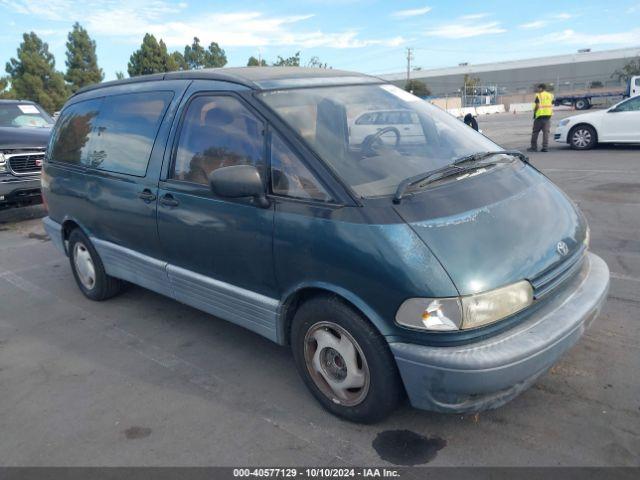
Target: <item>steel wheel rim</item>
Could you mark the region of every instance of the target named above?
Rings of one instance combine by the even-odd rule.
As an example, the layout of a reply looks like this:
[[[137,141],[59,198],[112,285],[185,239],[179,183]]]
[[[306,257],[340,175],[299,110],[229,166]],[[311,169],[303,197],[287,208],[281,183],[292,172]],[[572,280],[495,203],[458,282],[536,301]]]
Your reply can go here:
[[[356,341],[344,328],[332,322],[325,321],[313,324],[306,333],[304,341],[304,355],[306,367],[314,383],[323,394],[337,404],[347,406],[354,406],[359,404],[365,399],[368,392],[370,381],[370,374],[367,362],[362,350]]]
[[[90,253],[86,247],[82,242],[77,242],[74,246],[74,263],[76,272],[81,283],[88,291],[94,288],[96,280],[95,269]]]
[[[579,129],[574,132],[573,137],[573,143],[578,147],[584,148],[590,144],[592,136],[591,137],[591,132],[585,129]]]

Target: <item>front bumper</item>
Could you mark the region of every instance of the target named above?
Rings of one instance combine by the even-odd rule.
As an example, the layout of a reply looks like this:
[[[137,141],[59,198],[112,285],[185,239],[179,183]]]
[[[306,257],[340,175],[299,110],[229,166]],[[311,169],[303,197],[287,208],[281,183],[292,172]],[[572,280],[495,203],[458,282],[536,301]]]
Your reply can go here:
[[[609,271],[605,261],[593,254],[588,252],[582,270],[553,298],[548,300],[527,320],[506,332],[472,344],[452,347],[432,347],[402,343],[391,343],[390,347],[394,356],[411,403],[414,407],[434,411],[456,413],[474,412],[501,406],[533,384],[538,377],[544,373],[571,347],[575,344],[592,320],[598,315],[607,295],[609,284]]]
[[[568,133],[569,129],[565,127],[557,127],[554,133],[554,140],[560,143],[568,143]]]
[[[35,203],[41,201],[41,184],[40,175],[35,176],[22,177],[6,176],[0,177],[0,204],[8,204]]]

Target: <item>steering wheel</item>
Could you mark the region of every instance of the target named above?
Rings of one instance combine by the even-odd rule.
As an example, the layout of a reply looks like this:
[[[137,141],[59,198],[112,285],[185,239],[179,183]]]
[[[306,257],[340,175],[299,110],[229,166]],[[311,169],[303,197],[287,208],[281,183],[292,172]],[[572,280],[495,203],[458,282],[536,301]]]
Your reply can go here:
[[[389,126],[379,130],[375,133],[367,136],[362,143],[361,152],[363,157],[368,157],[376,155],[376,148],[382,145],[383,143],[381,139],[382,135],[390,132],[394,133],[396,138],[394,147],[396,147],[399,145],[401,136],[400,131],[395,127]]]

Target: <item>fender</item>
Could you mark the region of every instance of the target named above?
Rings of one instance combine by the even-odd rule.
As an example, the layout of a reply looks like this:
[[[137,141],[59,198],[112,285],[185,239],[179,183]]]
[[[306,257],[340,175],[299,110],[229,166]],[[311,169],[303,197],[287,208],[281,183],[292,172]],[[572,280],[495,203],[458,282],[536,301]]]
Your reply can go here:
[[[362,313],[374,326],[379,333],[384,336],[392,334],[388,330],[388,322],[385,322],[382,317],[361,298],[349,290],[337,285],[325,282],[318,282],[308,281],[297,284],[289,289],[282,295],[277,315],[276,335],[277,343],[283,345],[287,344],[288,332],[287,311],[290,306],[292,301],[299,292],[306,289],[314,289],[323,290],[329,293],[333,293],[350,303]]]

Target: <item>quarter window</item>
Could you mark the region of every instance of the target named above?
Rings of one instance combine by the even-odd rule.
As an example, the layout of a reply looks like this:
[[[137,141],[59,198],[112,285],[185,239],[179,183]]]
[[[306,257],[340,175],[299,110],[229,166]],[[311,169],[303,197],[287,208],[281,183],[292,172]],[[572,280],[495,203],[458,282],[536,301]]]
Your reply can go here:
[[[138,176],[144,176],[146,171],[156,135],[165,112],[173,96],[172,92],[145,92],[106,97],[103,102],[98,122],[87,160],[88,166],[102,170]]]
[[[271,159],[271,169],[272,191],[275,194],[302,199],[325,201],[329,201],[330,197],[314,176],[302,162],[298,156],[290,149],[278,134],[273,133],[271,137],[271,145],[270,149]]]
[[[102,103],[102,99],[94,99],[73,104],[64,109],[57,123],[55,136],[50,157],[52,161],[74,164],[78,165],[86,163],[87,154],[95,123]]]
[[[198,96],[190,103],[184,118],[177,147],[173,177],[178,180],[207,185],[209,173],[219,168],[236,165],[254,165],[260,170],[264,170],[264,142],[262,122],[238,100],[230,96]]]

